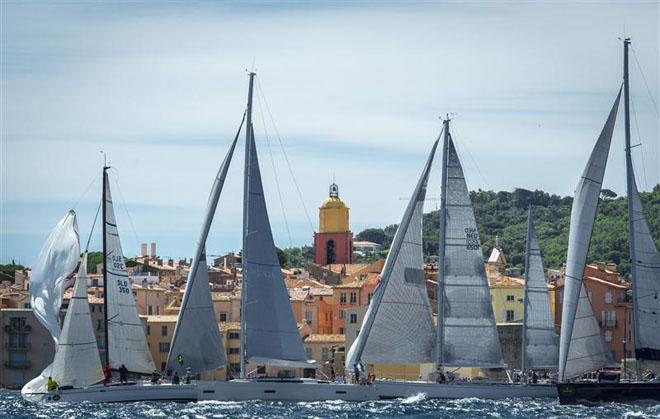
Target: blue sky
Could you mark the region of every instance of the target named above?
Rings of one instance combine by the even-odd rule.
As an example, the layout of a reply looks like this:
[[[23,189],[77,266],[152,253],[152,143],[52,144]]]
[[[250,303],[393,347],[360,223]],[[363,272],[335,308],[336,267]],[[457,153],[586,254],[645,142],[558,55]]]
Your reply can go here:
[[[352,231],[398,222],[431,145],[440,130],[439,114],[453,113],[453,131],[471,189],[537,188],[563,195],[571,194],[621,83],[622,49],[618,36],[632,35],[635,55],[631,57],[634,142],[643,142],[633,152],[640,188],[647,190],[660,181],[658,116],[659,90],[659,7],[656,1],[640,2],[520,2],[360,3],[64,2],[2,2],[2,121],[0,263],[13,259],[31,265],[50,227],[72,206],[77,210],[82,237],[88,234],[100,195],[101,149],[109,156],[117,216],[126,255],[137,254],[140,241],[157,241],[160,255],[175,257],[191,256],[211,183],[237,127],[246,102],[247,68],[255,67],[265,99],[255,94],[255,125],[263,176],[276,243],[283,247],[310,243],[318,221],[317,209],[334,177],[351,209]],[[242,147],[235,156],[207,246],[209,255],[239,249],[242,193]],[[620,193],[624,192],[623,139],[619,120],[604,185]],[[270,109],[314,226],[308,222],[288,169],[265,103]],[[439,197],[438,163],[428,195]],[[100,240],[96,233],[91,246],[98,249]]]

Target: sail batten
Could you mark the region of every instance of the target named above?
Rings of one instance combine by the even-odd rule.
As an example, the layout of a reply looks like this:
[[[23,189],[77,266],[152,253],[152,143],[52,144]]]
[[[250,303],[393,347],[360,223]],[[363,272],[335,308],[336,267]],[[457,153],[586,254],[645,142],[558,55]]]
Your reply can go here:
[[[429,174],[438,143],[436,140],[433,146],[395,236],[383,268],[379,284],[370,303],[358,336],[349,350],[346,360],[346,367],[351,369],[360,362],[391,364],[430,363],[435,361],[435,328],[423,270],[422,228],[424,202]]]
[[[559,363],[559,379],[563,381],[606,366],[611,362],[598,322],[595,316],[587,293],[584,287],[583,276],[599,198],[621,94],[620,89],[618,94],[585,168],[578,183],[572,205],[563,299]]]

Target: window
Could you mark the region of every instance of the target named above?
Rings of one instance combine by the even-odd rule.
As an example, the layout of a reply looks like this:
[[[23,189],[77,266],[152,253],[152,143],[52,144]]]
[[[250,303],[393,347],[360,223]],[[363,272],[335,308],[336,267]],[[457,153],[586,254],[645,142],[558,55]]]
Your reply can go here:
[[[613,338],[613,335],[611,330],[606,330],[605,333],[605,341],[607,342],[611,342]]]
[[[601,323],[603,327],[615,327],[617,326],[616,321],[616,312],[613,310],[606,310],[602,311],[602,323]]]
[[[346,314],[345,310],[340,310],[339,313],[339,318],[343,320],[344,318],[345,320]]]
[[[345,305],[347,300],[346,297],[346,292],[341,292],[340,295],[340,303],[341,305]]]
[[[352,324],[356,324],[357,322],[358,317],[356,313],[351,313],[350,316],[349,323]]]
[[[228,333],[228,339],[240,339],[240,334],[237,332],[232,332]]]
[[[151,315],[153,314],[153,310],[151,305],[148,305],[147,310],[147,315]]]
[[[514,295],[507,295],[506,297],[506,301],[515,301]]]
[[[312,348],[308,348],[310,347],[306,348],[305,347],[306,359],[309,360],[313,359],[313,355]]]
[[[305,317],[306,321],[311,322],[312,322],[313,318],[313,312],[311,311],[306,311],[305,313]]]
[[[221,312],[219,315],[219,321],[224,322],[228,321],[227,320],[227,313],[225,312]]]
[[[605,303],[607,304],[611,304],[613,299],[612,292],[609,290],[607,290],[605,294]]]
[[[159,315],[160,315],[160,306],[156,306],[156,314]]]
[[[26,323],[26,319],[23,317],[11,317],[10,320],[10,326],[15,330],[19,330],[25,327]]]
[[[368,293],[368,303],[369,305],[371,301],[374,293],[373,292],[369,292],[371,293]]]
[[[355,292],[351,292],[350,295],[350,304],[353,305],[357,303],[357,293]]]
[[[146,330],[146,334],[149,335],[150,335],[150,330],[151,332],[150,327],[150,325],[147,325]]]
[[[326,361],[330,360],[330,348],[322,348],[321,351],[321,357],[322,361]]]
[[[343,327],[340,327],[339,330],[339,334],[344,334],[345,332]]]
[[[162,353],[168,353],[170,349],[170,342],[160,342],[159,345],[159,352]]]
[[[228,348],[228,354],[240,354],[240,348],[233,347],[229,347],[231,348]]]
[[[166,325],[163,325],[161,328],[161,335],[163,336],[167,336],[168,334],[168,329]]]
[[[335,243],[334,240],[329,240],[326,244],[326,264],[331,264],[335,263],[336,257]]]
[[[514,321],[515,319],[515,314],[514,310],[506,310],[506,321],[509,322]]]

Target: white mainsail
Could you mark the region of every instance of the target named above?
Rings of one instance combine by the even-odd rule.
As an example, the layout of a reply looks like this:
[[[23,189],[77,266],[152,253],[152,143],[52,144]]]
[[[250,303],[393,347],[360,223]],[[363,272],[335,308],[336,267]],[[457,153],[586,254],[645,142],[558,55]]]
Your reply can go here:
[[[217,174],[209,198],[200,236],[188,277],[185,291],[181,306],[168,357],[166,369],[182,373],[188,366],[195,373],[216,369],[226,364],[226,358],[210,291],[205,248],[207,238],[238,138],[238,132]]]
[[[57,345],[61,334],[59,318],[60,308],[63,296],[63,288],[65,279],[75,270],[80,252],[78,230],[75,211],[70,210],[57,224],[51,232],[41,249],[34,265],[30,279],[31,306],[36,318],[49,332]],[[48,377],[51,373],[52,363],[43,370],[41,374],[26,384],[22,389],[23,394],[39,393],[45,391]]]
[[[108,344],[108,357],[111,368],[117,369],[124,365],[130,372],[148,374],[154,371],[155,367],[147,344],[143,325],[139,318],[132,289],[131,281],[127,274],[116,221],[107,173],[104,170],[105,196],[105,239],[105,256],[104,267],[107,277],[107,282],[103,297],[106,299]]]
[[[399,364],[428,363],[435,362],[435,353],[436,339],[431,306],[429,301],[423,265],[422,230],[423,208],[429,174],[439,139],[436,140],[398,228],[383,268],[379,285],[372,298],[359,333],[348,353],[345,366],[351,370],[362,361],[369,363]]]
[[[103,375],[96,337],[95,336],[89,308],[86,273],[87,269],[87,251],[82,258],[76,279],[72,296],[65,317],[60,338],[53,362],[51,375],[60,386],[71,386],[75,388],[82,388],[98,382],[102,379]]]
[[[444,272],[438,273],[439,323],[439,366],[466,366],[488,368],[502,368],[504,365],[484,266],[483,255],[472,204],[459,158],[450,135],[446,131],[445,140],[446,166],[443,171],[445,217],[445,227],[441,226],[441,241],[440,246],[444,248]]]
[[[620,90],[577,186],[572,206],[566,267],[560,340],[559,379],[563,381],[606,366],[610,361],[604,340],[583,283],[583,275],[604,174],[621,94]]]
[[[524,313],[523,326],[523,341],[522,370],[533,369],[542,369],[557,368],[558,358],[558,345],[553,316],[551,311],[548,290],[546,282],[539,243],[532,220],[532,211],[530,207],[529,213],[526,248]]]

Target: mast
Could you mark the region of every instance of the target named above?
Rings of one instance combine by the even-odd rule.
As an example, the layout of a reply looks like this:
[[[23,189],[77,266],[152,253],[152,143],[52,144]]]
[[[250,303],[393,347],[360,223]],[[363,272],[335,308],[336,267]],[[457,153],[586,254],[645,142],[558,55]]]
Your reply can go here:
[[[449,123],[450,121],[448,113],[443,121],[443,152],[441,182],[440,232],[439,242],[438,259],[437,294],[437,353],[438,359],[436,368],[438,374],[442,373],[442,366],[444,361],[442,344],[443,342],[444,329],[443,325],[444,321],[444,286],[445,264],[445,247],[446,225],[446,198],[447,176],[447,171],[449,144]]]
[[[246,350],[246,318],[245,313],[247,288],[246,283],[248,275],[247,268],[247,253],[248,216],[249,190],[249,169],[251,150],[251,142],[253,133],[252,124],[252,104],[254,77],[257,73],[249,72],[249,87],[247,105],[247,111],[245,155],[244,180],[243,224],[242,267],[241,307],[241,315],[240,366],[240,378],[246,378],[245,364]]]
[[[107,170],[109,168],[106,163],[104,159],[102,186],[102,228],[103,278],[104,300],[103,306],[104,312],[104,329],[105,327],[104,342],[105,353],[104,362],[104,367],[109,366],[109,344],[108,321],[108,298],[107,291],[108,293],[107,278],[107,261],[106,238],[106,204],[107,200],[106,193],[106,183],[108,179]]]
[[[623,40],[624,46],[624,116],[625,138],[626,168],[627,201],[629,232],[629,249],[631,265],[631,280],[633,296],[633,310],[632,310],[635,334],[639,331],[638,316],[635,308],[637,304],[637,295],[635,283],[637,278],[635,242],[634,237],[633,200],[632,196],[634,192],[632,183],[634,174],[632,164],[630,132],[630,108],[629,103],[630,99],[629,78],[629,63],[628,54],[630,42],[630,37]],[[636,376],[639,381],[641,378],[641,362],[636,353]],[[640,343],[636,336],[635,341],[636,351],[640,349]],[[624,350],[624,359],[627,356]],[[624,318],[625,323],[628,318]]]
[[[526,349],[526,338],[527,318],[528,314],[527,312],[528,292],[530,277],[530,267],[531,233],[532,205],[528,211],[528,223],[526,236],[525,259],[525,282],[524,286],[523,309],[522,343],[521,362],[521,370],[524,375],[526,361],[525,357]]]

